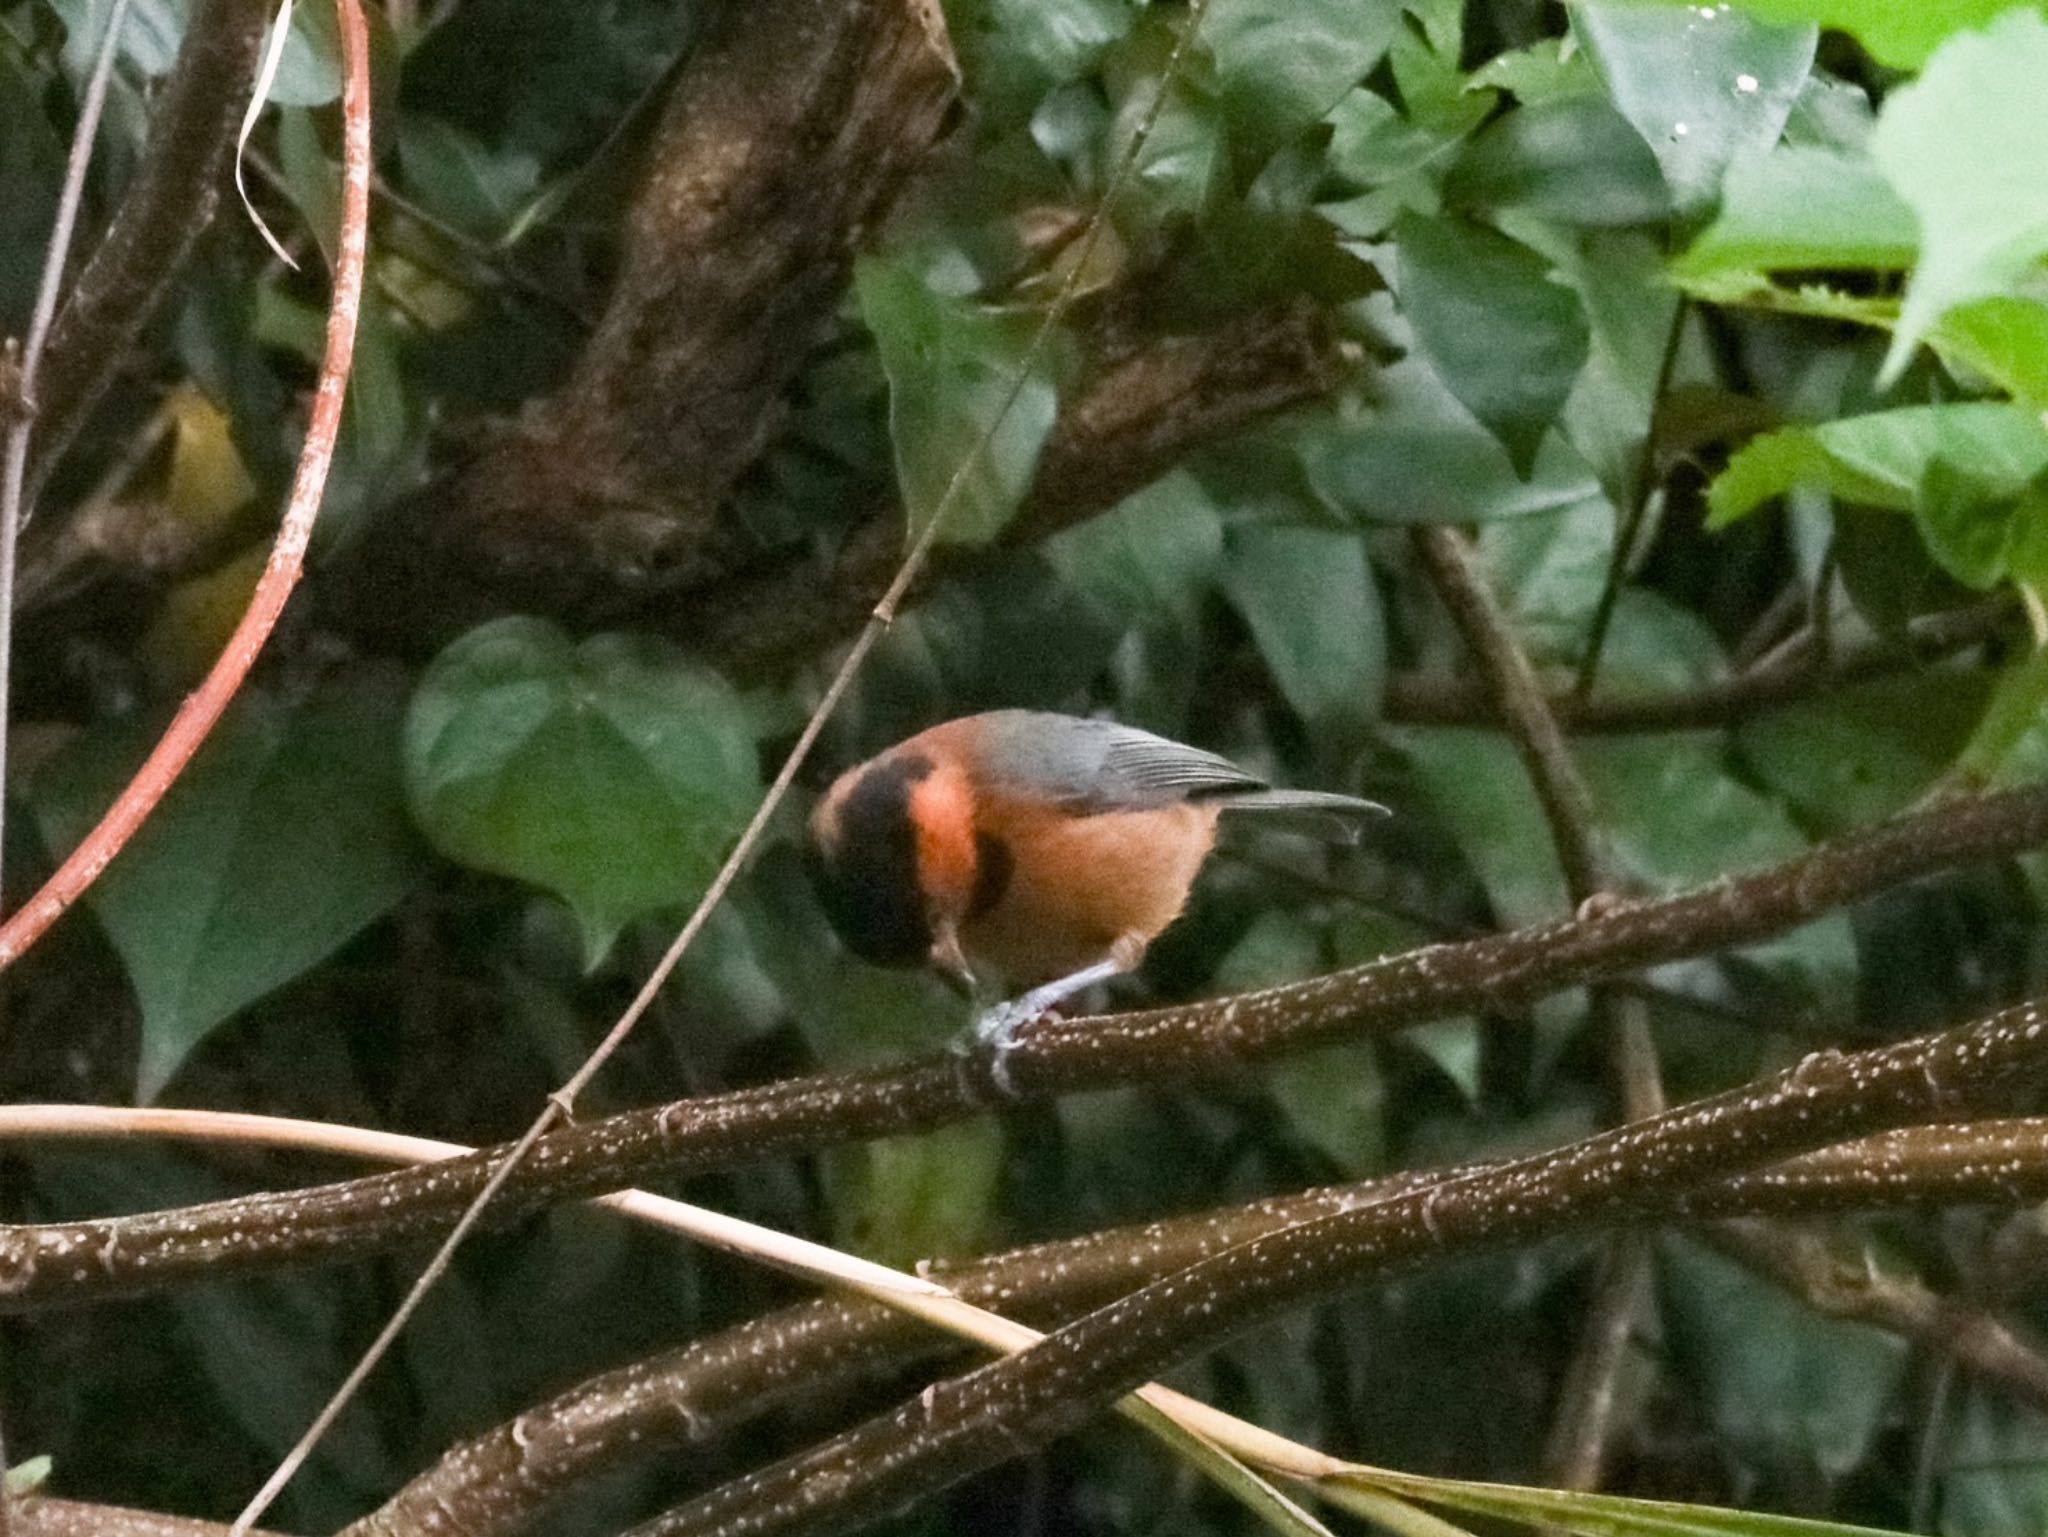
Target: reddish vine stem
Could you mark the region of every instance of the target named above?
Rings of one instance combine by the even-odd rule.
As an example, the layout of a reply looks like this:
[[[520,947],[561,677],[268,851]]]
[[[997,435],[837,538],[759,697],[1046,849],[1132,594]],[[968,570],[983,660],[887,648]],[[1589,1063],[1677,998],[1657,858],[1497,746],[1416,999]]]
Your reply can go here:
[[[84,892],[135,834],[203,743],[241,687],[299,577],[333,457],[354,347],[365,268],[370,160],[367,38],[359,0],[337,0],[344,47],[344,165],[341,224],[325,347],[304,443],[280,528],[264,572],[246,610],[212,669],[180,708],[159,742],[107,813],[33,897],[0,928],[0,970],[12,964]]]

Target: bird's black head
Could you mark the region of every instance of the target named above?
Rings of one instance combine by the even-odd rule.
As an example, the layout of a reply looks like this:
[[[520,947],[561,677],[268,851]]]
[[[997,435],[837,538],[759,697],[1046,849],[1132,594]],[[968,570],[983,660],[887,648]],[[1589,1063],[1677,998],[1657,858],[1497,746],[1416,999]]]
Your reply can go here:
[[[864,769],[819,825],[815,824],[806,858],[825,913],[850,952],[873,964],[898,967],[922,964],[928,959],[934,938],[919,881],[916,828],[911,807],[911,787],[930,773],[932,764],[919,756],[884,759]]]

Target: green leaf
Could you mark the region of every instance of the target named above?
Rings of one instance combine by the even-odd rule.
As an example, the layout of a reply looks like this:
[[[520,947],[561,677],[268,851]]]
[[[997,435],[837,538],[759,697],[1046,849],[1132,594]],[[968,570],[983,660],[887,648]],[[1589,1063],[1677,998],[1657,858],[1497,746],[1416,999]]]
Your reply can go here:
[[[1945,672],[1880,680],[1844,688],[1763,715],[1741,726],[1735,738],[1743,759],[1761,784],[1783,796],[1816,831],[1830,834],[1873,823],[1909,806],[1952,762],[1968,740],[1986,704],[1991,682],[1980,672]]]
[[[402,118],[397,131],[397,146],[408,192],[426,208],[459,228],[484,238],[497,238],[539,190],[540,163],[532,157],[514,152],[496,153],[471,134],[436,117],[415,113]]]
[[[1025,361],[1038,324],[1034,317],[1004,314],[935,292],[910,269],[896,262],[870,257],[856,268],[855,290],[862,316],[874,337],[890,387],[890,426],[898,474],[913,534],[943,510],[942,539],[985,544],[1005,526],[1028,489],[1058,404],[1047,348],[1027,370]],[[959,489],[947,500],[957,475]]]
[[[86,900],[119,953],[143,1012],[138,1097],[152,1100],[193,1049],[238,1010],[308,970],[397,903],[423,872],[424,861],[408,826],[399,780],[397,702],[381,691],[364,689],[320,697],[291,709],[255,697],[230,712],[142,830],[88,892]],[[35,778],[30,797],[44,841],[54,851],[68,851],[90,828],[160,734],[161,720],[127,718],[91,730]]]
[[[1955,760],[1955,769],[1968,782],[1979,785],[2041,779],[2039,772],[2031,772],[2040,748],[2048,744],[2048,650],[2036,648],[2001,668],[1978,722]]]
[[[1970,300],[2014,292],[2048,252],[2048,142],[2040,132],[2036,104],[2040,81],[2048,76],[2048,21],[2029,9],[2004,15],[1982,32],[1959,33],[1941,46],[1918,81],[1898,90],[1884,103],[1871,144],[1876,162],[1920,219],[1921,250],[1880,380],[1895,379],[1918,344],[1947,310]]]
[[[1519,477],[1499,441],[1476,422],[1424,358],[1412,354],[1378,377],[1379,408],[1367,418],[1311,421],[1301,431],[1304,470],[1317,495],[1333,509],[1350,517],[1395,523],[1489,521],[1545,514],[1606,501],[1598,479],[1577,451],[1555,434],[1543,440],[1531,477]]]
[[[116,57],[146,79],[156,79],[170,71],[189,21],[190,0],[129,0]],[[114,0],[51,0],[52,8],[66,24],[67,32],[62,56],[65,70],[78,79],[90,74]]]
[[[2012,500],[1939,455],[1929,463],[1916,504],[1916,521],[1931,555],[1944,571],[1961,583],[1981,590],[1991,587],[2005,575],[2004,553],[2012,519]]]
[[[1919,246],[1915,217],[1867,158],[1825,148],[1781,146],[1769,153],[1744,157],[1729,167],[1718,215],[1671,268],[1681,283],[1776,270],[1860,268],[1899,270],[1911,264]]]
[[[1861,1464],[1887,1419],[1906,1364],[1906,1341],[1872,1327],[1815,1316],[1813,1309],[1733,1262],[1687,1239],[1668,1239],[1659,1245],[1664,1317],[1679,1368],[1696,1384],[1725,1440],[1750,1459],[1781,1463],[1788,1458],[1826,1478],[1840,1478]]]
[[[1965,303],[1947,312],[1929,340],[1952,363],[1977,371],[1999,388],[2022,399],[2037,408],[2048,406],[2048,305],[2036,299],[1998,296]]]
[[[1798,487],[1821,489],[1858,504],[1894,511],[1913,511],[1930,465],[1938,458],[1963,468],[1983,486],[2013,497],[2048,466],[2048,430],[2033,410],[2000,402],[1966,402],[1903,408],[1762,434],[1736,453],[1707,489],[1711,527],[1724,526],[1772,498]]]
[[[1551,278],[1549,262],[1533,251],[1497,233],[1457,220],[1409,215],[1397,227],[1400,302],[1420,346],[1453,394],[1500,440],[1519,474],[1529,475],[1542,439],[1563,406],[1590,350],[1590,328],[1577,294]]]
[[[1656,161],[1640,137],[1603,97],[1573,94],[1541,102],[1501,116],[1466,145],[1444,180],[1444,196],[1451,205],[1483,214],[1509,207],[1566,224],[1592,227],[1623,226],[1661,221],[1669,212],[1670,200]]]
[[[1625,875],[1650,889],[1668,891],[1708,883],[1726,873],[1767,867],[1805,850],[1807,842],[1778,805],[1738,780],[1714,734],[1695,732],[1576,740],[1573,747],[1599,812],[1602,832]],[[1414,764],[1432,803],[1487,892],[1499,922],[1516,927],[1547,921],[1570,910],[1548,823],[1515,750],[1495,733],[1463,728],[1403,728],[1392,735]],[[1846,918],[1835,914],[1799,932],[1744,948],[1746,958],[1809,996],[1831,1004],[1855,975],[1854,948]]]
[[[1786,24],[1809,22],[1851,33],[1879,62],[1902,70],[1920,67],[1944,40],[1960,30],[1982,26],[2000,14],[2014,8],[2015,0],[1739,0],[1741,9],[1759,20]],[[1651,0],[1655,3],[1691,6],[1684,0]]]
[[[1224,556],[1222,513],[1200,480],[1186,470],[1177,470],[1123,500],[1109,512],[1062,531],[1044,544],[1044,553],[1066,582],[1104,619],[1121,627],[1167,617],[1191,628],[1199,623],[1203,598],[1212,590]]]
[[[1223,589],[1245,620],[1275,680],[1291,707],[1315,728],[1360,722],[1382,690],[1386,648],[1383,616],[1361,536],[1345,531],[1254,523],[1231,529],[1223,569]]]
[[[1680,216],[1704,214],[1719,194],[1723,172],[1739,155],[1775,144],[1810,69],[1818,35],[1813,25],[1769,26],[1722,6],[1689,6],[1677,11],[1613,3],[1570,5],[1573,28],[1605,81],[1610,97],[1655,154]]]
[[[834,1241],[838,1246],[879,1262],[907,1269],[934,1257],[960,1257],[983,1249],[1002,1171],[1003,1137],[998,1124],[985,1120],[909,1137],[884,1138],[836,1155],[830,1163]]]
[[[1962,1386],[1963,1400],[1959,1410],[1944,1418],[1937,1456],[1942,1467],[1940,1532],[1958,1537],[2035,1537],[2048,1527],[2048,1416],[1992,1387],[1970,1383]]]
[[[1345,1504],[1352,1489],[1398,1495],[1459,1511],[1489,1516],[1525,1526],[1548,1526],[1584,1537],[1901,1537],[1905,1535],[1860,1525],[1778,1515],[1749,1509],[1735,1509],[1622,1496],[1432,1477],[1354,1465],[1321,1482],[1327,1498]],[[1380,1520],[1378,1508],[1365,1504],[1359,1512]]]
[[[404,738],[406,784],[415,816],[437,849],[458,863],[530,882],[563,897],[581,925],[587,958],[594,966],[628,919],[700,896],[759,798],[760,784],[751,720],[731,686],[662,645],[621,636],[599,636],[578,644],[542,620],[507,618],[474,629],[444,649],[423,675],[408,712]]]
[[[1381,59],[1401,22],[1397,0],[1212,0],[1202,20],[1202,35],[1214,59],[1225,110],[1233,124],[1259,150],[1270,151],[1325,115]]]

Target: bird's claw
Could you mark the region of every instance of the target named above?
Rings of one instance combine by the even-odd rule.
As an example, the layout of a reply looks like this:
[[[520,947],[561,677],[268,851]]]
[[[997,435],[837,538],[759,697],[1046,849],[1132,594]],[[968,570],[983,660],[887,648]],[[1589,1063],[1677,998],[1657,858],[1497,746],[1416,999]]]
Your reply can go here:
[[[1015,1048],[1017,1034],[1025,1026],[1039,1020],[1058,1018],[1052,1007],[1037,1003],[1029,995],[989,1007],[975,1021],[968,1041],[962,1044],[989,1052],[989,1078],[1004,1098],[1015,1099],[1020,1097],[1009,1069],[1009,1058]]]

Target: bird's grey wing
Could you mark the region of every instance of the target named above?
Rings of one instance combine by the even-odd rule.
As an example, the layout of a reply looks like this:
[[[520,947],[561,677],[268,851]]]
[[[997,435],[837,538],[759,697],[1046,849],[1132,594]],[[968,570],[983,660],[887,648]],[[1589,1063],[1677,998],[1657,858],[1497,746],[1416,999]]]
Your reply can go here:
[[[1262,789],[1265,781],[1221,756],[1118,723],[1043,712],[997,711],[978,719],[983,772],[994,787],[1058,802],[1078,811],[1093,812],[1161,806],[1181,800]]]

